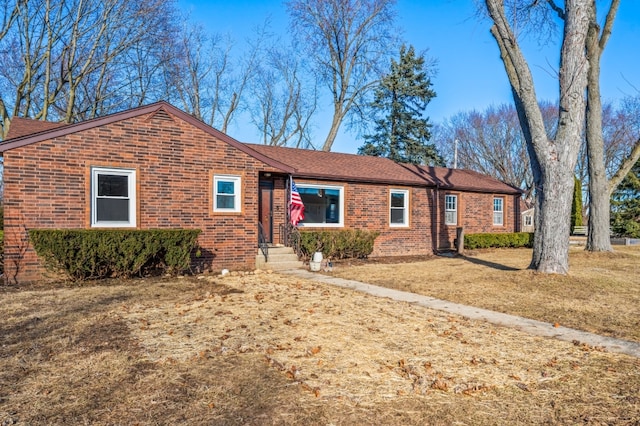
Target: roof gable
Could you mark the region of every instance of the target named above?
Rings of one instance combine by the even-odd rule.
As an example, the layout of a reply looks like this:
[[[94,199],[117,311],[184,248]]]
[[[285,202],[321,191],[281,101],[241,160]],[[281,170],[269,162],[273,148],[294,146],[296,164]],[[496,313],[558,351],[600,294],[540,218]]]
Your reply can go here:
[[[249,146],[240,142],[221,132],[179,109],[164,101],[156,103],[97,118],[77,123],[60,126],[60,123],[36,124],[45,122],[36,122],[36,120],[19,119],[19,122],[25,120],[20,126],[24,134],[20,134],[0,143],[0,153],[13,149],[51,139],[60,137],[124,120],[149,114],[151,119],[155,116],[172,119],[176,117],[184,121],[268,165],[290,174],[294,170],[286,164],[264,155],[254,150]]]

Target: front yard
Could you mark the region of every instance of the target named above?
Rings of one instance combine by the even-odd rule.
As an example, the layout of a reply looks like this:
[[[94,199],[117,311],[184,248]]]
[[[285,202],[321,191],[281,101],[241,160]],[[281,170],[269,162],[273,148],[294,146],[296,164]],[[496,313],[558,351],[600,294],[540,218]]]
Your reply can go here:
[[[129,282],[106,282],[78,287],[63,286],[25,289],[0,288],[0,424],[421,424],[636,424],[640,414],[640,360],[581,345],[542,338],[408,304],[375,297],[278,274],[248,274],[239,276],[148,279]],[[610,255],[572,254],[573,271],[570,277],[543,277],[520,269],[527,254],[516,250],[479,252],[466,259],[435,258],[416,264],[337,265],[333,274],[383,281],[391,273],[397,286],[425,292],[450,290],[448,295],[488,304],[493,287],[483,292],[481,283],[497,282],[510,296],[494,306],[519,307],[522,300],[535,300],[544,320],[578,327],[579,318],[588,318],[587,311],[598,313],[611,303],[619,304],[601,314],[609,318],[582,322],[583,329],[598,331],[606,323],[611,335],[638,340],[638,324],[631,321],[637,321],[639,251]],[[609,277],[628,277],[628,286],[609,281]],[[561,317],[562,306],[576,314]],[[562,293],[566,302],[553,301]],[[581,283],[589,287],[580,293]]]
[[[525,317],[618,338],[640,342],[640,246],[616,246],[614,253],[586,253],[581,246],[571,247],[570,258],[570,274],[566,276],[547,276],[526,269],[531,261],[531,249],[505,249],[470,251],[465,256],[452,258],[440,257],[398,265],[373,262],[335,269],[333,275],[345,278],[359,280],[386,287],[427,295],[441,299]]]

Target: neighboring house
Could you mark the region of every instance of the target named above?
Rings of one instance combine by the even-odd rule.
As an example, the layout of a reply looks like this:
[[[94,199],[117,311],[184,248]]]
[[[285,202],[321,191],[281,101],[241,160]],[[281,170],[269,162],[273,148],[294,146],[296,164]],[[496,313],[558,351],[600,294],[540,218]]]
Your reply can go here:
[[[529,203],[524,200],[521,200],[521,225],[522,223],[521,230],[523,232],[534,232],[535,227],[534,224],[534,217],[535,209],[532,203]]]
[[[290,181],[294,179],[305,206],[305,219],[298,225],[304,229],[363,229],[380,231],[371,256],[419,255],[453,247],[457,227],[464,227],[466,233],[485,232],[514,232],[520,229],[520,190],[475,172],[395,163],[387,158],[372,157],[240,143],[165,102],[154,104],[75,124],[65,125],[13,118],[8,140],[0,144],[0,151],[4,157],[5,213],[5,276],[7,280],[25,282],[42,279],[44,270],[28,241],[27,230],[37,228],[195,228],[203,230],[198,241],[203,256],[194,260],[196,268],[211,270],[255,268],[259,222],[269,243],[279,244],[287,218]]]

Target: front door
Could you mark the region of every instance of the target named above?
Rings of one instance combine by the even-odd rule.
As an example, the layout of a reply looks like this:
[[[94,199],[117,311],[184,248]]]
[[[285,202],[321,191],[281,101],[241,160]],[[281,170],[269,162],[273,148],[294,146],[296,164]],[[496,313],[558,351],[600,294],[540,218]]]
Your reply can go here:
[[[262,227],[267,244],[273,242],[273,181],[261,180],[259,184],[259,221]]]

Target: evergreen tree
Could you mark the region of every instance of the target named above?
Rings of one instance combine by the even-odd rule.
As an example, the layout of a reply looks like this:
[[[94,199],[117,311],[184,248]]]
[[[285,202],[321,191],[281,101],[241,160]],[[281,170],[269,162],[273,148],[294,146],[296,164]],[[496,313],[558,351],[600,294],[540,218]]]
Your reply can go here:
[[[375,121],[375,134],[364,136],[365,142],[358,150],[358,154],[386,157],[398,162],[418,164],[443,165],[443,161],[434,145],[428,143],[431,136],[430,129],[431,125],[423,113],[429,102],[437,94],[431,89],[432,84],[425,71],[425,59],[423,55],[416,56],[413,46],[407,48],[404,44],[400,50],[399,62],[392,60],[389,73],[382,78],[374,94],[374,100],[370,105],[374,111]]]
[[[611,216],[611,227],[614,234],[624,236],[635,238],[640,238],[640,161],[638,161],[612,195],[611,204],[612,209]]]
[[[571,227],[572,231],[576,226],[583,226],[583,212],[582,189],[582,183],[578,177],[574,177],[574,193],[572,205],[571,218]]]

